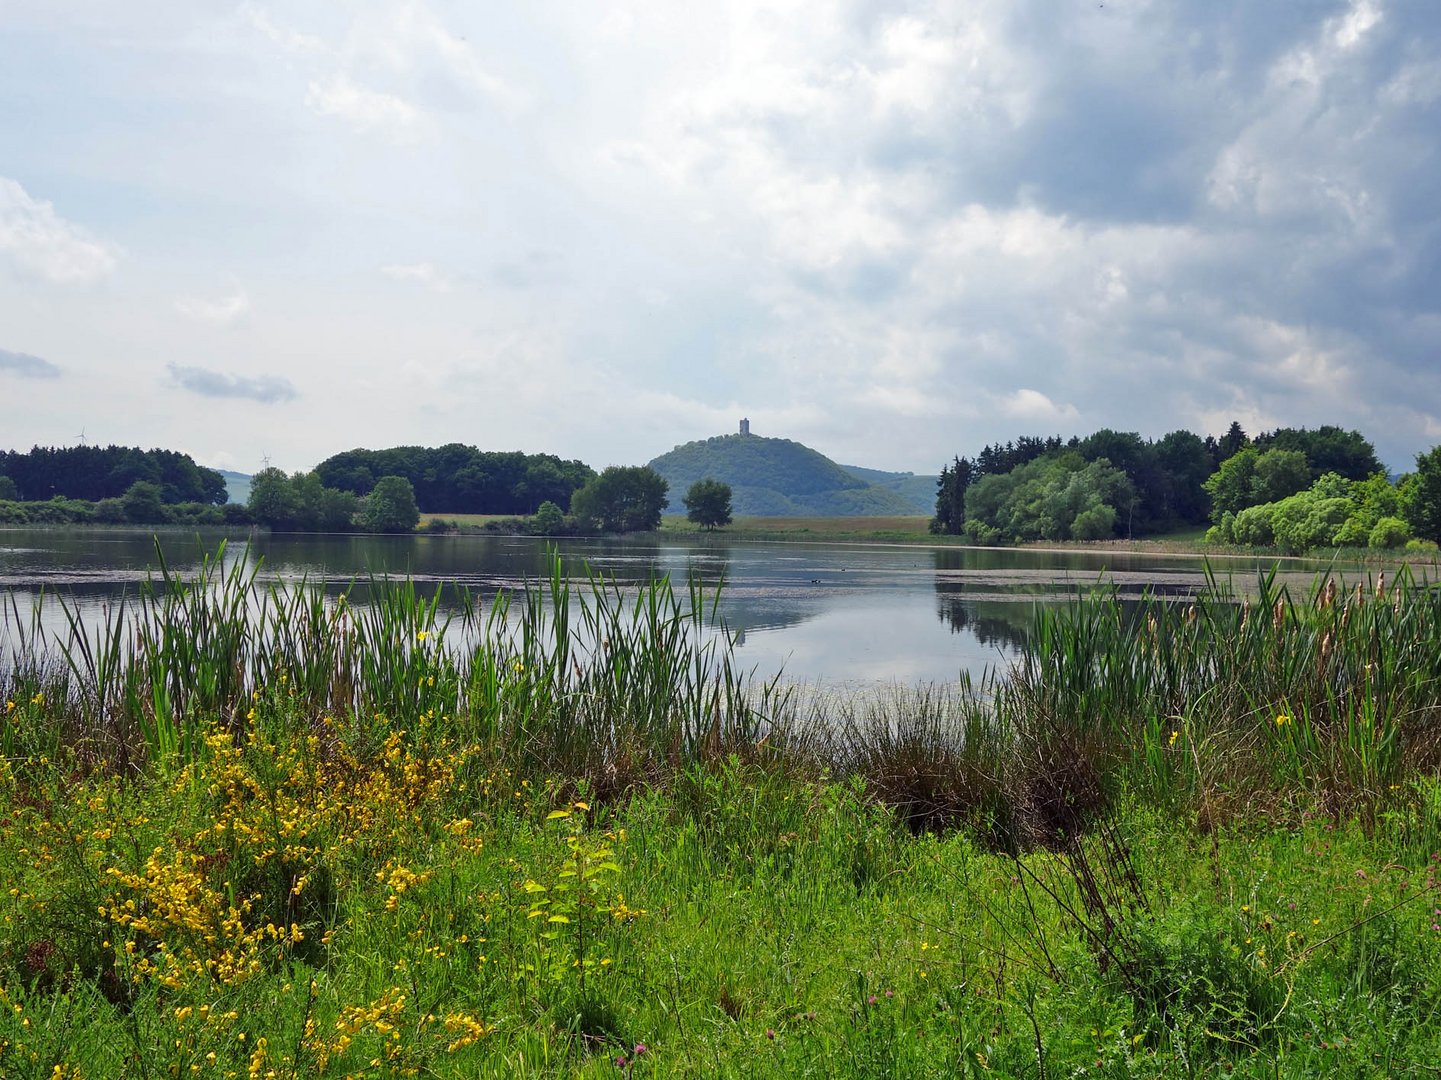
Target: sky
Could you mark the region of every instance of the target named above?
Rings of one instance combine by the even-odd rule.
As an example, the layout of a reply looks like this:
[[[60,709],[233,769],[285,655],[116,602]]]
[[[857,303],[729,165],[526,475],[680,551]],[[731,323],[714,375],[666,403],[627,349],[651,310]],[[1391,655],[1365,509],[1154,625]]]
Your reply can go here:
[[[111,443],[183,450],[213,468],[305,470],[342,449],[451,442],[580,458],[593,466],[642,463],[679,443],[737,430],[795,439],[847,464],[921,472],[1021,434],[1221,432],[1236,418],[1248,432],[1332,423],[1362,431],[1396,472],[1441,440],[1441,10],[1436,0],[935,0],[713,0],[709,3],[431,0],[5,0],[0,22],[0,447]]]

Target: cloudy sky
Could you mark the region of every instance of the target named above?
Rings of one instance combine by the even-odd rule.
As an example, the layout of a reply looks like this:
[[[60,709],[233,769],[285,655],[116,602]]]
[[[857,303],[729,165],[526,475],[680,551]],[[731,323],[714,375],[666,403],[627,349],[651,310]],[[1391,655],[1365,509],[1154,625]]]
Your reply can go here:
[[[933,472],[952,455],[1024,433],[1222,431],[1234,416],[1248,429],[1336,423],[1364,431],[1394,469],[1441,440],[1441,10],[1436,0],[935,0],[760,0],[477,3],[472,0],[7,0],[0,20],[0,446],[108,442],[185,449],[204,464],[254,471],[263,459],[296,470],[349,447],[460,442],[630,465],[750,417],[755,433],[799,439],[846,463]]]

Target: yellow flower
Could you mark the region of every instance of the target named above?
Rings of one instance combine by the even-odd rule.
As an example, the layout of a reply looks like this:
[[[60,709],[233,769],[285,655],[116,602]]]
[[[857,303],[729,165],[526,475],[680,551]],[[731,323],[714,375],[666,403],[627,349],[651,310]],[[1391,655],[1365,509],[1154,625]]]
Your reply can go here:
[[[1285,714],[1278,714],[1275,719],[1275,723],[1278,728],[1286,725],[1291,722],[1291,718]]]
[[[417,632],[417,641],[424,642],[429,638],[429,631],[425,630],[422,630]]]
[[[1168,745],[1173,748],[1175,744],[1180,736],[1179,730],[1173,730],[1170,735]]]

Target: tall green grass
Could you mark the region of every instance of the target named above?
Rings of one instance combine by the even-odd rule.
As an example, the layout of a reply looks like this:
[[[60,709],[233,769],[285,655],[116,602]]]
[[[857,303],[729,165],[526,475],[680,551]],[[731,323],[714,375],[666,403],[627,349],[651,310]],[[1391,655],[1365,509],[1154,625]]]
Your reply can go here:
[[[86,614],[58,595],[59,625],[10,601],[4,609],[0,687],[10,699],[42,697],[50,724],[26,737],[75,747],[85,762],[125,770],[197,756],[206,727],[217,720],[243,730],[260,695],[283,695],[300,715],[333,718],[379,743],[393,730],[457,738],[535,777],[568,777],[603,799],[667,779],[695,762],[735,755],[813,775],[856,776],[917,831],[967,824],[1005,844],[1026,844],[1074,833],[1123,794],[1211,819],[1256,811],[1377,814],[1416,778],[1441,765],[1441,591],[1407,571],[1346,585],[1326,576],[1296,597],[1270,572],[1240,597],[1219,580],[1192,602],[1095,593],[1063,607],[1037,608],[1028,648],[1015,666],[973,681],[852,696],[801,694],[741,666],[718,619],[719,589],[659,579],[635,591],[553,557],[548,573],[515,595],[426,592],[410,580],[370,579],[334,597],[315,582],[263,582],[251,558],[227,559],[223,549],[186,576],[164,564],[132,599]]]
[[[683,591],[661,578],[633,593],[593,571],[572,578],[556,556],[548,574],[515,596],[503,593],[487,600],[463,588],[442,600],[443,586],[427,594],[409,579],[372,578],[332,598],[319,582],[262,582],[250,557],[226,561],[224,548],[185,577],[159,560],[158,570],[136,595],[90,615],[59,595],[41,598],[35,610],[21,611],[12,599],[4,616],[0,685],[11,698],[42,695],[61,729],[95,761],[125,767],[174,758],[193,760],[206,727],[216,719],[241,728],[261,694],[282,694],[300,709],[383,731],[395,725],[415,732],[427,727],[491,747],[537,771],[583,776],[612,788],[705,753],[755,752],[787,697],[776,680],[758,682],[738,664],[717,616],[718,593],[692,581]],[[59,607],[61,630],[41,616],[44,603]]]

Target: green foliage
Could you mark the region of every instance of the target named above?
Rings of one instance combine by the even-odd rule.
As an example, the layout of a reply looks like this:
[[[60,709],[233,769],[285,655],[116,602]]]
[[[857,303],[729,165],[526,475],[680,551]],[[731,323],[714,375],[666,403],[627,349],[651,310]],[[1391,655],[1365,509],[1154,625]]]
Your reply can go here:
[[[1055,457],[1041,457],[1006,474],[986,476],[972,483],[966,493],[966,533],[976,542],[1088,539],[1110,536],[1119,523],[1124,523],[1136,495],[1124,473],[1102,458],[1086,464],[1078,454],[1070,453]]]
[[[1326,473],[1307,489],[1279,500],[1249,506],[1234,514],[1227,512],[1207,534],[1207,543],[1233,543],[1258,547],[1275,546],[1289,553],[1300,553],[1322,547],[1400,548],[1411,538],[1410,526],[1396,514],[1404,502],[1403,495],[1380,473],[1355,483],[1335,473]],[[1242,451],[1240,459],[1255,451]]]
[[[539,874],[548,884],[529,877],[521,888],[529,900],[527,919],[535,921],[537,944],[549,979],[560,983],[574,976],[579,994],[584,999],[588,975],[605,973],[613,958],[596,954],[604,948],[602,933],[607,923],[641,915],[625,907],[621,881],[623,872],[613,848],[614,834],[596,834],[585,827],[584,815],[590,811],[590,805],[576,801],[568,808],[551,811],[546,822],[564,822],[565,855],[553,872]]]
[[[730,486],[732,493],[732,513],[745,516],[815,516],[906,515],[918,512],[910,500],[887,487],[866,480],[810,448],[789,440],[736,434],[688,443],[654,459],[649,465],[666,480],[673,497],[665,512],[683,513],[681,494],[701,479],[715,479]]]
[[[971,482],[977,478],[975,466],[969,459],[956,457],[950,465],[943,466],[937,481],[935,505],[935,514],[930,525],[930,532],[957,536],[963,531],[965,524],[965,496]]]
[[[1272,524],[1275,545],[1289,553],[1300,553],[1319,547],[1334,546],[1336,535],[1353,511],[1353,504],[1347,498],[1329,497],[1314,488],[1273,503]]]
[[[276,468],[267,468],[251,478],[249,501],[245,510],[250,520],[278,531],[344,531],[351,529],[360,501],[348,492],[325,487],[316,473],[297,473],[291,476]]]
[[[538,535],[548,536],[559,535],[565,528],[565,518],[562,509],[554,502],[547,500],[541,504],[533,518],[532,525],[533,532]]]
[[[1384,517],[1379,519],[1369,535],[1367,542],[1369,547],[1379,549],[1395,549],[1405,547],[1411,539],[1410,526],[1403,520],[1396,517]]]
[[[37,447],[28,452],[0,452],[0,475],[8,476],[15,485],[20,499],[35,501],[61,497],[89,501],[120,497],[137,481],[158,485],[163,503],[197,502],[218,505],[226,501],[225,481],[218,471],[200,467],[187,455],[168,450],[82,445],[67,448]]]
[[[683,500],[687,513],[688,520],[709,530],[730,524],[732,520],[731,505],[731,488],[726,484],[712,478],[704,478],[691,485]]]
[[[1211,498],[1211,519],[1219,524],[1226,513],[1237,514],[1248,507],[1277,501],[1304,489],[1310,483],[1311,472],[1302,452],[1280,449],[1261,451],[1249,446],[1223,462],[1217,472],[1207,479],[1204,486]]]
[[[412,532],[419,521],[419,511],[411,484],[407,479],[397,476],[386,476],[379,479],[368,495],[363,499],[359,517],[359,525],[367,531],[381,533]]]
[[[568,509],[573,492],[596,475],[581,461],[565,461],[548,454],[529,455],[519,452],[486,452],[454,442],[437,448],[406,446],[379,450],[357,449],[337,454],[320,463],[315,471],[325,485],[363,496],[368,494],[382,476],[401,476],[411,483],[418,507],[426,513],[530,515],[546,500]]]
[[[159,485],[143,481],[135,481],[120,499],[121,508],[126,520],[136,524],[162,523],[167,520],[166,510]]]
[[[1441,445],[1417,455],[1415,471],[1405,489],[1403,515],[1410,525],[1417,538],[1441,543]]]
[[[574,494],[571,512],[584,527],[610,532],[652,531],[659,528],[661,515],[666,499],[667,481],[648,466],[633,467],[610,466]]]
[[[1079,532],[1086,537],[1104,538],[1120,532],[1127,536],[1141,536],[1186,525],[1199,525],[1207,520],[1210,498],[1203,484],[1213,471],[1222,444],[1179,429],[1156,441],[1148,441],[1137,433],[1103,429],[1084,438],[1024,437],[1002,445],[987,445],[974,460],[958,457],[942,470],[937,484],[932,533],[966,534],[990,542],[1006,538],[1007,530],[996,525],[993,509],[970,521],[965,500],[968,487],[983,479],[991,481],[992,491],[981,498],[982,504],[995,504],[1010,488],[993,480],[1043,459],[1056,459],[1071,455],[1086,463],[1102,462],[1122,472],[1131,488],[1123,504],[1112,504],[1117,519],[1108,526],[1103,512],[1088,513]]]
[[[0,473],[0,501],[19,501],[19,496],[18,489],[13,479],[6,475]]]
[[[1294,451],[1302,453],[1313,476],[1333,472],[1349,480],[1361,481],[1383,470],[1372,444],[1359,432],[1345,430],[1333,425],[1324,425],[1314,430],[1303,428],[1281,428],[1258,437],[1253,445],[1260,451],[1275,449]]]

